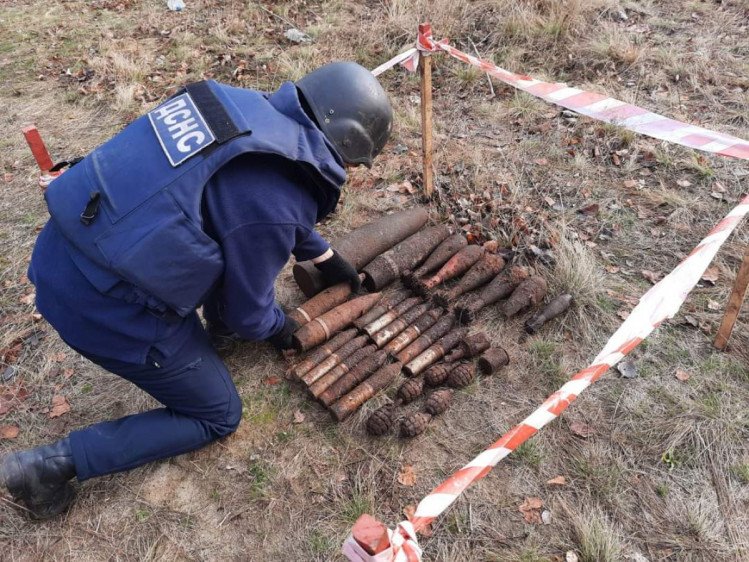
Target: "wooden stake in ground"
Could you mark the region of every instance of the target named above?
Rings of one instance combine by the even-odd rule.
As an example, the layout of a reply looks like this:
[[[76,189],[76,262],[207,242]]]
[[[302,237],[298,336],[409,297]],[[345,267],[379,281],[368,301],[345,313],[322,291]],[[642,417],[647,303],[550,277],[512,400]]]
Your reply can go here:
[[[424,192],[427,197],[431,197],[434,189],[433,152],[432,125],[432,80],[431,67],[432,61],[429,53],[420,52],[420,59],[419,63],[421,82],[421,111],[422,133],[423,177],[423,186]],[[430,24],[419,24],[419,33],[426,34],[430,29]]]
[[[724,350],[727,344],[744,300],[749,282],[749,246],[745,252],[742,263],[739,269],[726,309],[722,322],[714,342],[715,347],[720,350]]]

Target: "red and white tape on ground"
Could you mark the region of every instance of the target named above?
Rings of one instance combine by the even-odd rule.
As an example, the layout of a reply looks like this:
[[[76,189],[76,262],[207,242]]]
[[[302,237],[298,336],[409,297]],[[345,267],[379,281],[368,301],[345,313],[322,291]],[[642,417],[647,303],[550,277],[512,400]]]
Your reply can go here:
[[[642,296],[638,304],[589,366],[577,373],[524,420],[438,486],[420,502],[411,520],[399,523],[394,531],[388,530],[391,547],[374,555],[368,554],[351,535],[344,544],[343,553],[353,562],[415,562],[421,560],[421,551],[414,532],[423,530],[448,508],[469,486],[486,476],[500,461],[566,410],[577,397],[644,340],[663,322],[676,314],[723,244],[749,211],[749,195],[730,211],[676,268]],[[749,159],[749,145],[739,139],[694,127],[691,131],[699,130],[702,139],[710,142],[700,142],[690,134],[665,137],[666,125],[660,130],[634,128],[647,123],[653,124],[666,118],[606,97],[583,92],[562,85],[545,83],[513,74],[451,48],[445,42],[433,43],[430,33],[420,33],[417,49],[442,49],[466,62],[480,67],[506,82],[563,106],[596,118],[607,115],[603,120],[614,123],[612,109],[620,108],[622,115],[651,115],[655,117],[629,122],[628,128],[654,137],[737,158]],[[399,63],[414,69],[418,60],[418,51],[408,54],[385,69]],[[580,94],[588,94],[589,103],[579,104]],[[681,127],[692,127],[668,119]],[[678,129],[672,126],[669,131],[674,134]],[[548,97],[554,92],[558,92],[557,97]],[[630,119],[626,117],[619,125]]]

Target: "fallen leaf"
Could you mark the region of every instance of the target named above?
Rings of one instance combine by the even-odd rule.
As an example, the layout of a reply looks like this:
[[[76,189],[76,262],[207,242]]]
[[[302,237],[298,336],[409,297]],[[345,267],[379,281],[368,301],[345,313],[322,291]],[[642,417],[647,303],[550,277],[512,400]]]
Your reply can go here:
[[[595,433],[592,427],[583,422],[577,421],[573,421],[570,425],[570,429],[572,433],[578,436],[583,438],[587,438],[591,436]]]
[[[680,381],[685,382],[690,379],[690,374],[686,371],[681,369],[677,369],[675,373],[675,377]]]
[[[635,365],[633,362],[624,360],[618,363],[616,367],[619,372],[623,378],[629,378],[627,379],[636,378],[638,375],[637,370]]]
[[[722,306],[719,302],[712,300],[708,300],[707,307],[709,310],[716,311],[721,310]]]
[[[52,405],[51,409],[48,414],[48,418],[55,418],[63,415],[67,413],[71,410],[71,407],[65,396],[57,395],[52,398]]]
[[[565,562],[579,562],[579,559],[577,555],[574,551],[567,551],[565,555]]]
[[[648,270],[642,270],[641,273],[643,277],[649,281],[654,284],[656,284],[660,278],[661,274]]]
[[[625,309],[619,309],[621,310],[617,311],[617,315],[620,319],[625,320],[630,316],[630,311],[629,311]]]
[[[704,273],[701,278],[701,280],[709,283],[713,286],[719,278],[720,272],[717,266],[710,266]]]
[[[525,522],[531,524],[542,524],[541,511],[543,507],[543,502],[540,498],[534,497],[527,497],[523,503],[519,505],[519,510],[523,515]]]
[[[34,292],[29,293],[23,296],[19,299],[19,302],[24,305],[29,305],[33,304],[35,300],[35,296],[36,296]]]
[[[681,179],[676,181],[677,185],[684,188],[689,187],[693,184],[687,180],[685,179]]]
[[[565,486],[567,482],[565,477],[561,475],[559,475],[547,481],[546,484],[552,486]]]
[[[553,208],[555,204],[555,203],[554,199],[548,196],[544,196],[544,200],[547,204],[549,206]]]
[[[541,166],[547,166],[549,163],[548,159],[544,158],[539,158],[534,160],[534,163]]]
[[[51,360],[57,362],[64,362],[67,356],[66,353],[62,352],[61,352],[54,354],[51,356]]]
[[[276,385],[280,383],[281,379],[281,378],[275,375],[272,375],[263,380],[266,385]]]
[[[4,176],[4,180],[6,183],[10,183],[13,179],[13,174],[5,172],[3,178]]]
[[[684,318],[684,322],[682,323],[690,325],[694,327],[698,327],[698,322],[693,316],[689,315],[685,315]]]
[[[620,267],[611,265],[606,265],[605,268],[607,272],[611,274],[615,274],[620,272]]]
[[[711,197],[717,200],[721,201],[724,199],[724,195],[720,193],[713,191],[711,191],[710,194]]]
[[[544,525],[549,525],[551,524],[552,516],[551,511],[547,510],[543,510],[541,513],[541,519]]]
[[[401,485],[410,487],[415,485],[415,474],[414,470],[413,465],[404,465],[401,469],[398,476],[397,480]]]
[[[304,422],[305,420],[305,415],[298,409],[294,411],[294,415],[293,423],[295,424],[299,424]]]
[[[612,162],[615,166],[619,166],[621,165],[621,161],[620,157],[616,154],[612,154],[611,157]]]
[[[20,431],[17,425],[0,425],[0,439],[15,439],[19,435]]]
[[[625,180],[623,183],[624,187],[631,188],[635,188],[638,186],[638,182],[635,180]]]
[[[63,368],[62,375],[65,377],[63,378],[69,379],[73,376],[74,372],[74,369],[70,368],[65,368],[64,370]]]
[[[597,215],[599,213],[600,207],[598,203],[593,203],[582,208],[578,209],[578,213],[586,215],[591,216]]]

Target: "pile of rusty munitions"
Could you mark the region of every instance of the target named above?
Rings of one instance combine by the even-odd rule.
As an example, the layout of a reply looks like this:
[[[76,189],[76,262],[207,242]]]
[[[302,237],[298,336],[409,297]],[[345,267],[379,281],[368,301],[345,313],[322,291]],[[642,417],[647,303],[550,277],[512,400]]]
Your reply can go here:
[[[418,208],[391,214],[352,232],[332,244],[359,272],[368,294],[353,296],[347,283],[324,289],[320,275],[309,261],[294,266],[294,276],[301,289],[311,299],[289,313],[301,326],[293,335],[294,348],[307,354],[290,369],[291,374],[305,384],[309,393],[329,410],[337,421],[344,420],[379,392],[392,386],[402,373],[407,379],[398,389],[394,403],[375,411],[366,426],[373,435],[388,434],[400,417],[400,434],[408,438],[422,433],[431,419],[448,409],[455,389],[463,388],[477,377],[471,360],[479,356],[478,370],[489,375],[510,362],[507,353],[500,347],[491,347],[488,336],[482,332],[469,333],[469,326],[479,311],[505,298],[500,310],[507,319],[542,303],[547,293],[547,282],[540,276],[530,274],[526,268],[508,265],[501,255],[489,253],[444,226],[424,227],[428,219],[426,210]],[[571,295],[561,295],[526,323],[526,332],[535,333],[544,323],[564,312],[571,305]],[[416,401],[428,388],[435,388],[423,399],[423,410],[400,416],[401,407]]]

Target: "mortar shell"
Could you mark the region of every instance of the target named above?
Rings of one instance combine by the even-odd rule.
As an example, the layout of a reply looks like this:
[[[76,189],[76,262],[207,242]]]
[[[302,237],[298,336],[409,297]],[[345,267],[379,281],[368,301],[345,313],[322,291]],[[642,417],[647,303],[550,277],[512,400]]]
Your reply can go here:
[[[449,228],[443,225],[428,228],[416,233],[387,252],[377,257],[363,269],[365,276],[363,284],[369,291],[380,290],[395,280],[405,271],[417,265],[441,242],[449,235]]]
[[[562,294],[553,299],[543,310],[532,317],[525,325],[525,331],[530,334],[534,334],[547,322],[568,310],[573,300],[572,294]]]
[[[338,306],[303,326],[292,335],[293,346],[300,351],[305,351],[327,340],[336,332],[346,327],[376,304],[382,296],[379,292],[359,297]]]
[[[291,368],[290,373],[297,378],[300,378],[330,355],[347,343],[356,337],[358,331],[353,328],[342,332],[310,353],[300,362]]]
[[[399,361],[403,363],[409,362],[427,349],[434,343],[450,331],[454,324],[455,320],[453,316],[448,315],[439,319],[436,323],[404,349],[397,353],[395,357]]]
[[[505,266],[505,262],[503,258],[497,255],[491,254],[484,254],[465,274],[456,285],[448,291],[435,294],[433,299],[435,303],[441,306],[446,307],[461,295],[483,285],[498,275]]]
[[[370,355],[376,350],[375,346],[371,345],[360,348],[347,358],[339,363],[332,369],[308,387],[308,391],[316,398],[347,373],[356,365]]]
[[[287,314],[287,316],[295,320],[301,326],[305,325],[313,319],[319,316],[345,302],[351,294],[352,290],[349,282],[344,282],[327,288]],[[359,276],[363,280],[363,273]]]
[[[548,287],[547,283],[544,278],[536,275],[528,278],[518,285],[509,298],[504,303],[502,310],[505,318],[510,318],[526,308],[537,305],[542,302]]]
[[[493,347],[482,354],[478,361],[478,367],[481,373],[485,375],[489,375],[495,373],[502,367],[510,363],[509,354],[501,347]]]
[[[337,250],[341,255],[359,271],[373,259],[420,230],[429,217],[426,209],[419,207],[391,214],[363,226],[333,240],[331,246]],[[325,287],[324,279],[319,271],[311,261],[305,261],[295,265],[293,269],[293,275],[302,292],[308,297],[312,297]]]
[[[302,381],[309,386],[318,380],[337,365],[345,360],[355,352],[363,347],[367,344],[367,340],[366,336],[359,336],[346,344],[326,358],[315,367],[302,376]]]
[[[408,310],[399,317],[371,336],[372,341],[380,348],[390,341],[407,328],[429,309],[430,305],[426,303],[416,306]]]
[[[440,267],[458,252],[469,244],[467,240],[462,234],[455,234],[447,238],[432,252],[424,263],[417,269],[404,275],[404,283],[408,286],[412,286],[415,281]]]
[[[421,303],[422,299],[419,297],[412,297],[404,301],[397,306],[386,313],[379,318],[363,328],[364,332],[371,337],[378,331],[386,326],[398,318],[407,311]]]
[[[445,263],[436,274],[429,278],[416,283],[415,290],[424,296],[433,288],[446,281],[454,278],[462,274],[472,267],[484,254],[484,250],[480,246],[472,245],[462,249]]]
[[[323,392],[317,397],[326,407],[328,406],[350,391],[375,371],[385,364],[387,357],[387,353],[381,350],[371,354],[349,370],[349,372],[345,374],[333,383]]]
[[[463,340],[458,343],[457,347],[450,352],[445,358],[445,362],[453,362],[458,360],[471,358],[477,356],[490,347],[490,342],[487,336],[484,332],[478,332],[468,336]]]
[[[383,297],[380,303],[362,316],[354,321],[354,326],[360,330],[411,296],[411,292],[405,289],[401,289]]]
[[[400,363],[394,363],[381,368],[367,379],[350,392],[341,398],[330,407],[331,414],[338,421],[342,421],[358,409],[360,406],[373,397],[380,391],[391,385],[395,380],[402,366]]]
[[[425,312],[410,325],[393,339],[385,345],[384,349],[391,355],[395,355],[404,349],[414,341],[427,330],[433,326],[442,315],[442,310],[435,309]]]
[[[471,294],[462,302],[456,306],[455,313],[459,318],[461,323],[466,324],[473,322],[477,313],[482,309],[493,304],[498,301],[511,295],[521,282],[528,278],[529,274],[526,268],[515,266],[505,270],[497,276],[488,284],[479,291]]]
[[[414,377],[443,357],[465,337],[467,333],[467,328],[456,328],[439,340],[425,351],[411,361],[403,368],[404,374],[410,377]]]

